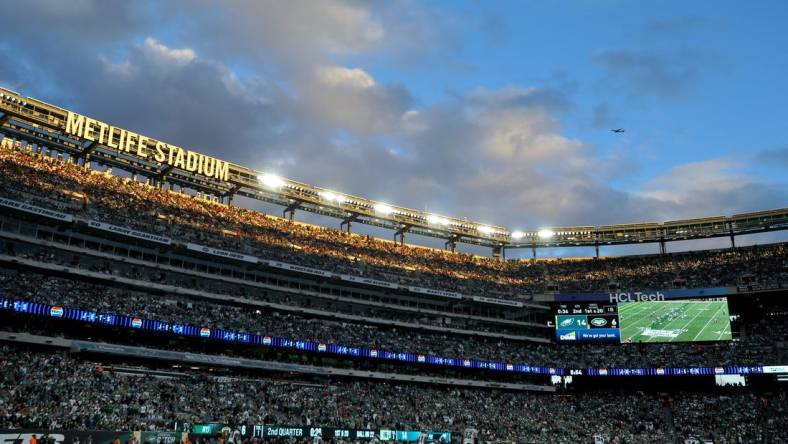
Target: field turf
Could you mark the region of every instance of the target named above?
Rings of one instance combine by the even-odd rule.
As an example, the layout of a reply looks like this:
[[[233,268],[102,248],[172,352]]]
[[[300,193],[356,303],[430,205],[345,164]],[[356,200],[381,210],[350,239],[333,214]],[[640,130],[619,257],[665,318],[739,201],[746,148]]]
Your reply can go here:
[[[620,303],[618,307],[621,332],[621,342],[678,342],[731,340],[731,331],[727,301],[688,301],[633,302]]]

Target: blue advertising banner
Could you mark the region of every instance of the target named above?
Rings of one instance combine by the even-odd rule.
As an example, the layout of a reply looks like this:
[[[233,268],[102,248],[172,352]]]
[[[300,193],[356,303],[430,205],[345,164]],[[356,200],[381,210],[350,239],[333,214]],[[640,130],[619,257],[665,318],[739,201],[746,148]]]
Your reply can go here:
[[[595,328],[593,329],[556,329],[556,339],[561,342],[605,342],[620,343],[620,330],[613,328]]]

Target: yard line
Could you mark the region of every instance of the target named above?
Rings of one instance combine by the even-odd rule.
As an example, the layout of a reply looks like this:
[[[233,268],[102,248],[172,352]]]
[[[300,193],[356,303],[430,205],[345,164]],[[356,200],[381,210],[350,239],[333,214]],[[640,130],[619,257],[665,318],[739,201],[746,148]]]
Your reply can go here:
[[[623,317],[619,307],[619,326],[621,330],[621,336],[624,337],[624,331],[628,332],[634,330],[636,334],[627,335],[625,339],[629,339],[633,337],[637,334],[639,323],[635,320],[638,318],[638,314],[642,312],[647,315],[650,307],[641,302],[637,303],[627,303],[622,305],[627,306],[632,305],[635,308],[626,308],[627,315]],[[629,324],[626,328],[622,328],[625,323]],[[629,312],[634,310],[634,314]]]
[[[688,329],[689,331],[689,326],[704,312],[703,307],[698,307],[699,303],[689,302],[683,301],[690,308],[686,311],[690,312],[694,310],[698,313],[691,319],[687,322],[683,323],[679,328]],[[677,321],[681,321],[680,318],[675,321],[671,322],[667,324],[661,329],[668,330],[673,323]],[[684,342],[682,341],[674,340],[672,339],[664,342]],[[652,342],[651,339],[655,339],[657,337],[653,337],[645,342]]]
[[[712,315],[704,326],[693,339],[694,342],[708,326],[712,320],[716,318],[717,313],[723,308],[722,304],[719,304],[719,306],[713,315]]]

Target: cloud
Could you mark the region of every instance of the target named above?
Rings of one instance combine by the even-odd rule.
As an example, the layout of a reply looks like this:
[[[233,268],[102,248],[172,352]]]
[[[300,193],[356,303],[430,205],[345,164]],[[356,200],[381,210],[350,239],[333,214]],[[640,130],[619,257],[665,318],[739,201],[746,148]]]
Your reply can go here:
[[[755,161],[764,166],[772,168],[788,168],[788,148],[777,148],[775,149],[766,149],[757,151],[754,156]]]
[[[692,33],[705,28],[710,24],[709,20],[705,17],[694,15],[689,16],[675,17],[667,19],[654,21],[646,25],[643,30],[643,36],[647,39],[659,39],[684,37]]]
[[[666,219],[710,216],[715,215],[728,215],[741,212],[754,211],[775,207],[776,203],[785,202],[788,197],[788,192],[780,185],[760,182],[744,173],[744,164],[727,159],[711,159],[678,165],[646,183],[638,189],[638,195],[655,200]]]
[[[363,69],[353,68],[354,69],[336,66],[330,67],[323,67],[318,70],[318,77],[319,81],[328,86],[333,87],[346,87],[352,89],[358,89],[362,90],[372,88],[376,86],[375,80],[367,73]]]
[[[125,57],[114,60],[103,54],[96,59],[85,61],[91,73],[90,81],[74,80],[70,86],[80,93],[79,109],[84,112],[170,142],[233,159],[238,162],[248,162],[257,156],[260,142],[276,138],[274,129],[285,120],[291,105],[290,98],[275,84],[255,76],[239,78],[224,63],[202,58],[192,47],[173,48],[151,37],[145,37],[140,44],[133,44],[124,48]]]
[[[298,105],[303,114],[301,118],[309,121],[328,132],[341,130],[356,134],[389,133],[396,130],[402,125],[403,115],[410,107],[413,101],[410,92],[403,85],[384,85],[379,83],[368,73],[362,69],[337,66],[322,66],[317,68],[314,76],[301,80],[298,85],[301,99]]]
[[[593,124],[595,128],[611,128],[618,125],[617,120],[612,114],[610,107],[607,103],[602,103],[595,106],[593,110]]]
[[[184,48],[178,49],[170,48],[162,44],[152,37],[146,37],[143,48],[150,60],[161,65],[161,67],[182,67],[191,63],[197,58],[194,50],[190,48]]]
[[[699,70],[700,58],[696,56],[675,54],[670,57],[645,51],[621,50],[604,50],[593,55],[592,61],[603,69],[604,73],[602,84],[611,89],[623,90],[628,94],[634,96],[651,96],[664,99],[671,99],[685,95],[700,78]]]
[[[199,46],[207,53],[229,57],[246,59],[246,63],[269,63],[273,59],[277,60],[278,68],[297,76],[299,71],[319,63],[325,63],[335,56],[350,56],[370,50],[383,43],[388,36],[385,27],[373,11],[374,3],[349,0],[328,0],[317,2],[305,0],[295,0],[284,2],[273,0],[236,0],[226,5],[220,5],[208,0],[182,0],[167,4],[172,15],[177,16],[185,10],[192,11],[189,21],[195,28],[194,32],[201,32],[212,37],[199,42]]]

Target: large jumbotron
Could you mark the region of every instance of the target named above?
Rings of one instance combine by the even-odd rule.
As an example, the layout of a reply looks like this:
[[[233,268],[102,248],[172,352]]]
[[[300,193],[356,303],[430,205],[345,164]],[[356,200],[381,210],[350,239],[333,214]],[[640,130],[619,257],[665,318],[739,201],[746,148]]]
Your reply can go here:
[[[459,218],[432,214],[342,193],[260,172],[144,136],[125,129],[69,111],[0,87],[0,104],[2,129],[6,136],[33,144],[51,152],[66,154],[75,162],[97,162],[142,176],[157,186],[190,188],[230,203],[234,196],[242,196],[280,205],[291,218],[298,209],[336,218],[349,230],[355,222],[390,229],[402,243],[407,232],[446,240],[446,246],[453,249],[456,243],[467,243],[491,247],[495,256],[505,255],[505,249],[568,246],[592,246],[598,249],[600,245],[658,242],[665,253],[665,242],[683,240],[729,236],[733,245],[737,235],[788,229],[788,208],[732,215],[673,221],[597,226],[545,227],[535,230],[512,231],[503,227],[478,223]]]

